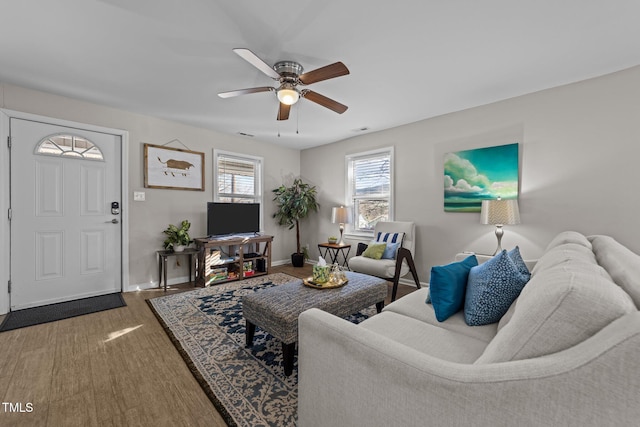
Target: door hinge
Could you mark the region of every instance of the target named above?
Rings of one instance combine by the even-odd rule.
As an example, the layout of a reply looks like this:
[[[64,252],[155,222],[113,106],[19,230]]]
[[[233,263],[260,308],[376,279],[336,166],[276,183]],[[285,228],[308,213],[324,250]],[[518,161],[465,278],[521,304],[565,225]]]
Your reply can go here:
[[[9,136],[7,138],[7,143],[9,148],[11,148],[12,144],[12,138],[13,137]]]
[[[10,207],[8,210],[8,220],[11,221],[12,219],[12,210]]]
[[[8,293],[11,293],[11,287],[12,283],[10,279],[8,282]]]

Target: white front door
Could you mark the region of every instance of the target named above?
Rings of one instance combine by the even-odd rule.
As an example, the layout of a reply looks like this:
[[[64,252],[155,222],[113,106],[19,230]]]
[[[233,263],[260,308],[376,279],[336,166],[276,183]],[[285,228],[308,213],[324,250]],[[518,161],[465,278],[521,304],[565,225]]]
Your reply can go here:
[[[23,119],[10,118],[11,149],[11,282],[10,305],[12,310],[121,291],[122,287],[121,243],[122,239],[120,215],[112,211],[112,203],[121,203],[121,136]]]

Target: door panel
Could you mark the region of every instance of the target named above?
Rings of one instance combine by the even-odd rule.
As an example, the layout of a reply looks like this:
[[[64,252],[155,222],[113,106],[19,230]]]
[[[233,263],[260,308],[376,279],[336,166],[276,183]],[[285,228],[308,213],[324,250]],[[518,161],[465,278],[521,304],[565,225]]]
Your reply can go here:
[[[10,118],[10,131],[12,139],[11,156],[11,207],[12,211],[11,232],[11,270],[12,290],[10,297],[12,310],[120,291],[122,287],[121,278],[121,224],[111,212],[111,202],[121,201],[121,142],[119,136],[21,119]],[[103,160],[83,158],[81,151],[60,155],[56,155],[55,135],[74,135],[90,141],[102,152]],[[55,142],[47,142],[47,156],[37,152],[38,143],[50,135]],[[73,151],[71,146],[62,145],[58,152]],[[86,141],[82,140],[77,145],[86,148]]]

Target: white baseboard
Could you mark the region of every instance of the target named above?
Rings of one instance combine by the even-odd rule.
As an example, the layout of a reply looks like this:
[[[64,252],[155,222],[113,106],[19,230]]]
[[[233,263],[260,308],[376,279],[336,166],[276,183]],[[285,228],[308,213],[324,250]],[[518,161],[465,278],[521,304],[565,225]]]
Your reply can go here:
[[[134,284],[130,284],[127,289],[124,290],[124,292],[133,292],[138,291],[155,288],[159,288],[159,281],[152,281],[150,282]],[[170,286],[190,282],[190,278],[186,276],[181,276],[183,277],[178,277],[169,279],[166,286]]]

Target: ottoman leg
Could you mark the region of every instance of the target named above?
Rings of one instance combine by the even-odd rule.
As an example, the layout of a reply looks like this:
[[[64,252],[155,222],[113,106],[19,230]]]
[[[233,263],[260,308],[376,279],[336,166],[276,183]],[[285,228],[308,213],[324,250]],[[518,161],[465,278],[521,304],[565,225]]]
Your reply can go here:
[[[246,321],[246,347],[251,347],[252,345],[256,327],[255,325],[248,321]]]
[[[289,376],[292,374],[293,366],[293,361],[295,352],[295,348],[296,344],[295,342],[288,344],[282,344],[283,360],[284,370],[285,376]]]
[[[384,307],[384,301],[379,301],[381,302],[376,303],[376,307],[377,313],[380,313]]]

